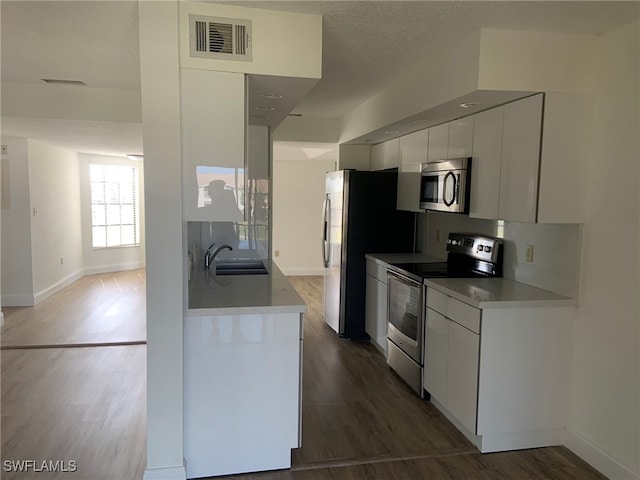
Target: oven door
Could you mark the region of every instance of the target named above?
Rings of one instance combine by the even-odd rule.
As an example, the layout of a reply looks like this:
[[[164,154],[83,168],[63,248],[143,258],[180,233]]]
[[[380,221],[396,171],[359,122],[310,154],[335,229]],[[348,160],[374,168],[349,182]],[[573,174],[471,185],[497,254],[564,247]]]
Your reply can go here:
[[[423,302],[423,284],[389,270],[388,277],[388,339],[421,366],[423,362],[423,317],[424,313]]]

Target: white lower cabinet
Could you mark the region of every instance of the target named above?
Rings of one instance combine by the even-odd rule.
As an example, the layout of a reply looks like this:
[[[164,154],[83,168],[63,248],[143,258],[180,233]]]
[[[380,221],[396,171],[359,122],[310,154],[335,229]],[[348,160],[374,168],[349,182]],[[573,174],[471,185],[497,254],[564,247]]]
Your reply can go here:
[[[365,331],[370,337],[371,341],[386,357],[387,321],[387,268],[371,260],[367,260],[365,315]]]
[[[575,307],[536,306],[478,309],[428,286],[425,333],[424,388],[430,393],[433,404],[482,452],[502,451],[562,444],[567,420],[567,406],[570,353],[569,334]]]
[[[449,324],[447,390],[447,408],[462,424],[466,428],[472,433],[476,432],[477,395],[478,390],[479,344],[479,335],[469,330],[452,320]]]
[[[188,478],[193,478],[289,468],[291,464],[291,449],[300,447],[301,437],[301,400],[302,316],[298,313],[278,313],[250,314],[238,314],[186,317],[184,327],[184,453]]]
[[[447,399],[448,351],[449,325],[450,321],[446,317],[427,307],[426,313],[425,346],[425,355],[423,375],[423,381],[424,387],[431,395],[431,397],[436,399],[445,406]]]

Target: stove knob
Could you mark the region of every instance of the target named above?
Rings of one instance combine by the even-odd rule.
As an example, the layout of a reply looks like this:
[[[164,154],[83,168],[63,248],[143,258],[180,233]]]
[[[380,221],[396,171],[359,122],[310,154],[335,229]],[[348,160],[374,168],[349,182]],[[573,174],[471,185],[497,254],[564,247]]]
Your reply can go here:
[[[478,245],[478,251],[481,252],[485,249],[484,248],[483,245]]]
[[[484,250],[485,252],[490,253],[492,249],[492,247],[490,246],[485,246]]]

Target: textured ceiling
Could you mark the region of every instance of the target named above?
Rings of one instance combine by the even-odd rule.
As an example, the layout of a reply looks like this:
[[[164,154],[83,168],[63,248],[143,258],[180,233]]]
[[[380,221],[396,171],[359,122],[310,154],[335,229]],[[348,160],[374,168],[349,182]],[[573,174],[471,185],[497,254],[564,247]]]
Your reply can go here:
[[[443,1],[264,1],[222,1],[227,4],[323,15],[323,77],[293,111],[306,117],[338,118],[381,90],[414,62],[463,33],[483,27],[561,32],[598,34],[638,18],[638,2],[544,1]],[[1,6],[1,77],[3,82],[40,82],[42,78],[60,78],[84,81],[92,87],[140,89],[137,4],[133,1],[2,1]],[[130,153],[135,146],[141,145],[140,133],[130,124],[119,126],[103,122],[72,123],[68,120],[3,119],[3,134],[25,135],[78,151],[96,151],[92,144],[111,152]]]
[[[406,68],[432,50],[448,43],[461,34],[485,27],[492,28],[573,33],[599,34],[638,18],[638,2],[523,1],[277,1],[228,1],[223,3],[251,7],[323,15],[323,70],[322,79],[293,112],[309,117],[338,118],[380,91]]]

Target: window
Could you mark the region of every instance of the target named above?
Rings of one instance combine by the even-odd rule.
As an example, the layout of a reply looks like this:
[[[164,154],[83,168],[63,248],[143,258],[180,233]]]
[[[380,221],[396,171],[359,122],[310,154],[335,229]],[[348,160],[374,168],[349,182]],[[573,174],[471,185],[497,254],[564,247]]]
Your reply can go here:
[[[91,164],[90,169],[93,247],[98,248],[139,245],[138,183],[138,168],[129,166],[96,164]]]

